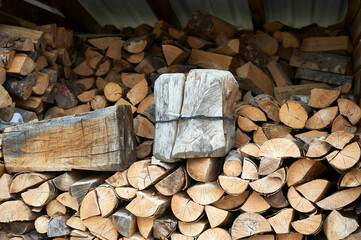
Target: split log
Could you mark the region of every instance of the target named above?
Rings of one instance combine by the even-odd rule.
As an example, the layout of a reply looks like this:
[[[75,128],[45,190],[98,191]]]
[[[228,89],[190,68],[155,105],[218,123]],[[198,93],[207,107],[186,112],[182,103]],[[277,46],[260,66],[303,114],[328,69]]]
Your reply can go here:
[[[304,146],[305,156],[311,158],[321,158],[330,152],[332,148],[332,146],[325,141],[317,138],[315,138],[308,144]]]
[[[290,79],[283,69],[281,65],[274,61],[270,61],[268,65],[267,63],[267,67],[271,74],[277,86],[283,86],[292,85],[292,83]]]
[[[305,158],[298,160],[292,164],[289,168],[288,173],[287,183],[288,187],[298,185],[309,181],[312,180],[324,172],[327,168],[324,164],[318,161],[308,160],[310,159]]]
[[[97,90],[95,89],[91,89],[93,90],[86,91],[78,95],[77,94],[77,98],[81,103],[85,103],[89,102],[93,99],[96,94]]]
[[[1,87],[0,85],[0,108],[4,108],[10,106],[12,103],[12,99],[9,94],[2,85]]]
[[[319,215],[315,215],[308,217],[308,218],[292,222],[291,224],[294,229],[298,232],[305,235],[309,235],[313,234],[314,235],[318,233],[322,228],[322,224],[323,222],[322,218],[322,214],[317,214]]]
[[[270,225],[264,217],[256,213],[242,213],[237,217],[233,223],[231,231],[232,237],[232,239],[238,240],[239,239],[252,236],[256,234],[271,232],[272,230]]]
[[[244,212],[257,213],[262,213],[266,211],[272,207],[265,201],[263,197],[258,194],[258,193],[254,191],[247,199],[241,207],[240,210]]]
[[[26,205],[23,201],[19,200],[10,200],[12,201],[7,201],[1,204],[0,207],[0,212],[2,213],[0,217],[0,222],[3,223],[7,223],[17,221],[28,221],[35,220],[38,216],[36,213],[32,212],[30,207]]]
[[[12,194],[10,192],[10,188],[12,180],[12,176],[10,174],[4,173],[0,178],[0,202],[6,201],[12,198]]]
[[[151,234],[152,235],[154,221],[156,218],[138,217],[137,218],[137,223],[138,229],[142,237],[147,238],[145,239],[151,238]],[[135,233],[134,237],[136,235]]]
[[[81,203],[83,199],[90,189],[94,188],[98,186],[102,183],[103,183],[105,179],[109,177],[109,173],[102,174],[96,173],[98,174],[93,174],[79,180],[78,180],[71,185],[69,191],[72,197],[76,199],[78,203]]]
[[[88,228],[91,233],[97,237],[105,239],[113,240],[117,240],[118,238],[118,233],[114,226],[113,225],[110,219],[101,217],[99,216],[95,216],[97,217],[92,217],[87,219],[83,221],[84,225]]]
[[[38,217],[35,221],[34,223],[36,231],[42,234],[43,234],[47,233],[49,218],[49,216],[45,215]]]
[[[226,176],[232,177],[236,177],[240,176],[242,172],[242,168],[243,162],[242,163],[243,158],[241,154],[236,151],[230,151],[230,152],[226,158],[224,163],[223,166],[223,171]]]
[[[279,112],[280,121],[286,125],[292,128],[296,129],[300,129],[304,128],[305,125],[311,110],[308,106],[300,102],[290,101],[288,101],[282,105]]]
[[[227,41],[226,41],[222,44],[216,49],[215,48],[215,53],[221,54],[229,56],[233,56],[239,53],[240,44],[240,40],[238,39],[232,39]]]
[[[85,77],[89,77],[93,75],[94,73],[94,72],[91,67],[90,67],[86,61],[83,61],[82,63],[77,66],[77,67],[73,69],[73,72],[77,74],[78,75]]]
[[[201,220],[194,222],[187,223],[185,222],[179,221],[178,224],[179,231],[183,234],[187,236],[194,237],[198,236],[203,232],[206,230],[209,225],[207,219],[201,219]]]
[[[239,106],[238,105],[234,111],[235,112],[236,112],[241,116],[245,117],[255,122],[266,122],[267,120],[266,116],[263,111],[258,108],[255,106],[249,104],[245,104],[241,103]]]
[[[243,168],[241,176],[242,179],[249,180],[256,180],[259,178],[258,173],[258,168],[256,164],[250,159],[246,158],[244,158],[243,164]]]
[[[232,214],[229,211],[221,209],[215,207],[210,205],[206,205],[205,208],[205,210],[210,226],[213,228],[226,225],[231,222],[231,218]]]
[[[343,149],[354,137],[354,135],[353,134],[342,131],[337,131],[332,133],[324,140],[328,143],[334,147],[338,149]]]
[[[3,136],[3,148],[4,158],[9,172],[26,170],[45,171],[50,169],[54,171],[69,170],[75,167],[78,169],[99,170],[121,170],[129,166],[135,159],[135,150],[131,132],[132,128],[130,108],[120,106],[118,107],[112,107],[87,114],[58,118],[45,121],[12,127],[7,129]],[[99,121],[103,123],[105,117],[107,120],[107,128],[103,129],[95,128],[99,129],[96,137],[92,135],[88,138],[84,138],[83,134],[94,132],[94,126],[98,126]],[[48,134],[50,139],[54,139],[53,146],[49,145],[45,148],[35,139],[39,138],[43,139]],[[94,146],[98,146],[102,145],[107,148],[103,153],[101,148],[95,152],[88,149]],[[120,146],[123,144],[118,141],[123,133],[125,135],[127,146]],[[34,132],[35,129],[42,134],[18,135],[19,132]],[[33,149],[42,148],[42,152],[33,152],[33,150],[24,153],[24,145],[28,149]],[[64,137],[52,134],[55,128],[58,133],[60,128]],[[88,139],[88,142],[79,141],[74,145],[74,139],[81,139]],[[109,142],[101,144],[101,140],[111,141],[110,147],[113,151],[109,152]],[[118,129],[116,132],[109,133],[106,129]],[[127,151],[122,154],[119,159],[119,152],[126,148]],[[109,137],[103,139],[99,138],[103,133]],[[64,125],[65,120],[73,123],[72,125]],[[23,152],[21,155],[16,154],[19,149]],[[108,164],[104,163],[104,156],[108,160]],[[62,149],[62,151],[52,151],[55,149]],[[74,131],[78,127],[82,131]],[[63,164],[64,158],[68,164]],[[19,159],[22,159],[19,166]],[[120,118],[125,119],[120,122]],[[64,139],[60,143],[59,139]],[[22,143],[26,140],[27,144]],[[112,121],[108,119],[111,116]],[[47,164],[41,164],[45,161]],[[97,165],[101,161],[101,165]]]
[[[312,202],[316,202],[320,200],[326,196],[329,192],[331,188],[331,184],[329,181],[322,179],[317,179],[303,184],[297,187],[296,188],[297,191],[301,193],[304,197]]]
[[[96,190],[91,190],[93,191],[88,192],[82,201],[80,206],[79,213],[81,220],[85,221],[84,220],[91,217],[100,215],[101,214],[99,204],[97,197],[97,193]]]
[[[121,40],[121,38],[119,37],[99,37],[101,38],[96,38],[88,39],[88,42],[98,49],[104,51],[109,47],[112,42],[117,40]]]
[[[261,157],[260,160],[258,172],[259,175],[268,175],[278,170],[282,164],[282,158],[277,158]]]
[[[238,126],[241,130],[245,132],[249,132],[256,131],[259,127],[253,121],[248,118],[240,116],[238,116],[237,121]]]
[[[56,197],[56,201],[57,200],[62,204],[65,206],[70,208],[76,211],[80,210],[79,209],[79,204],[75,198],[71,196],[69,192],[64,192]]]
[[[234,195],[238,195],[242,193],[247,189],[249,181],[248,180],[244,180],[240,178],[236,177],[232,177],[224,176],[220,175],[218,178],[218,182],[220,186],[227,194]]]
[[[121,171],[117,172],[113,175],[104,181],[108,184],[114,187],[119,187],[128,186],[129,184],[127,177],[128,171],[129,170],[123,170],[125,171]]]
[[[202,240],[213,240],[220,239],[229,240],[233,239],[227,231],[221,228],[212,228],[203,232],[197,239]]]
[[[34,61],[27,55],[22,53],[16,53],[12,62],[7,71],[8,74],[15,74],[25,76],[29,74],[34,70],[36,65]]]
[[[172,197],[171,204],[171,208],[174,215],[177,218],[181,221],[186,222],[191,222],[195,221],[201,217],[204,211],[204,206],[201,205],[191,200],[191,199],[186,193],[182,192],[176,194]]]
[[[351,75],[343,75],[332,73],[325,72],[308,69],[306,69],[298,68],[295,75],[295,78],[308,80],[330,84],[338,86],[342,85],[348,82],[352,82],[353,80],[353,76]]]
[[[293,67],[309,69],[320,71],[335,73],[340,74],[345,74],[350,72],[350,61],[351,61],[350,57],[344,55],[332,53],[322,52],[307,52],[299,51],[298,49],[294,49],[290,61],[290,65]]]
[[[320,109],[328,107],[334,103],[338,98],[340,94],[340,91],[334,90],[323,89],[319,88],[316,88],[311,90],[310,101],[309,99],[308,105],[311,107]]]
[[[95,95],[91,100],[90,103],[91,107],[93,110],[97,110],[105,108],[109,105],[108,104],[104,96],[99,95]]]
[[[139,190],[143,190],[155,184],[171,172],[175,167],[176,166],[172,164],[162,163],[157,164],[152,162],[152,164],[148,165],[145,166],[140,172],[138,176],[138,188]]]
[[[139,175],[143,168],[149,164],[150,164],[150,160],[148,159],[146,160],[144,160],[138,161],[132,164],[128,169],[127,174],[127,178],[130,185],[138,189],[138,179]]]
[[[208,69],[210,69],[227,70],[233,72],[236,70],[236,65],[237,65],[236,61],[233,57],[215,53],[194,49],[193,48],[188,61],[189,64]]]
[[[284,100],[288,100],[292,95],[308,95],[310,94],[312,89],[317,88],[324,88],[328,89],[330,87],[326,84],[322,83],[311,83],[313,84],[293,85],[289,86],[275,87],[274,90],[274,95],[276,99],[276,100],[280,102]]]
[[[155,183],[155,188],[156,188],[158,192],[165,196],[172,196],[182,190],[186,187],[187,179],[187,173],[184,167],[179,167],[179,168],[164,178],[156,184]]]
[[[331,132],[342,131],[344,131],[350,133],[355,133],[357,129],[357,128],[350,123],[350,122],[341,115],[338,115],[334,120],[332,124]]]
[[[300,43],[299,42],[299,38],[296,34],[289,32],[282,32],[282,46],[285,48],[299,48]]]
[[[47,182],[42,183],[39,187],[25,191],[21,195],[22,198],[26,204],[35,207],[41,207],[45,205],[56,197],[57,193],[55,187],[51,181],[47,181]]]
[[[46,212],[49,217],[59,216],[57,215],[62,214],[64,215],[67,214],[67,210],[65,206],[57,200],[56,199],[54,200],[49,202],[46,206]]]
[[[147,140],[138,145],[136,149],[136,155],[137,159],[144,159],[148,156],[149,156],[152,151],[153,145],[153,141],[151,140]]]
[[[249,86],[252,91],[256,94],[259,94],[266,93],[272,96],[274,96],[274,90],[275,85],[271,79],[264,72],[251,62],[247,62],[249,63],[245,64],[237,69],[237,75],[243,82]]]
[[[168,238],[172,232],[176,230],[178,221],[177,220],[175,217],[169,214],[166,215],[161,217],[154,220],[153,229],[153,234],[154,238],[159,239],[161,239]]]
[[[301,156],[301,151],[300,149],[301,143],[299,142],[284,138],[276,138],[266,141],[261,147],[259,153],[260,156],[267,157],[271,157],[275,158],[279,157],[284,158],[289,157],[300,158]]]
[[[29,173],[20,173],[14,176],[13,180],[10,187],[10,193],[19,193],[24,191],[28,189],[39,185],[48,180],[52,179],[55,175],[51,173],[37,173],[31,172]]]
[[[323,225],[323,229],[328,240],[329,239],[344,239],[349,236],[352,232],[356,231],[359,225],[355,219],[348,217],[343,216],[339,211],[333,210],[328,216],[325,221]]]
[[[270,224],[274,230],[276,234],[283,234],[290,233],[291,229],[291,223],[294,217],[295,213],[294,209],[290,208],[286,208],[281,210],[273,216],[267,219],[267,220]]]
[[[187,59],[189,55],[188,53],[177,47],[172,45],[162,45],[162,50],[168,65],[169,66],[176,64],[183,64]]]
[[[360,181],[361,175],[361,169],[353,169],[349,171],[342,177],[342,178],[339,184],[340,188],[351,187],[357,187],[361,185],[361,179]]]
[[[246,191],[241,194],[237,195],[225,195],[217,201],[212,204],[214,206],[221,209],[226,210],[234,210],[239,208],[246,200],[249,195],[249,191],[246,190]]]
[[[146,80],[144,79],[143,79],[132,87],[130,91],[127,93],[127,97],[129,100],[133,105],[137,105],[139,103],[147,96],[148,92],[148,85]]]
[[[136,196],[136,194],[138,190],[136,188],[130,187],[116,187],[115,190],[117,196],[121,199],[129,201],[133,200]]]
[[[85,225],[83,223],[79,216],[75,216],[75,215],[73,216],[67,220],[66,224],[70,227],[77,230],[84,231],[84,233],[87,229]]]
[[[96,72],[95,73],[96,76],[103,76],[110,72],[111,65],[110,65],[111,63],[109,59],[107,59],[102,63],[100,64]]]
[[[351,123],[353,125],[354,125],[360,121],[361,117],[361,109],[358,105],[351,101],[346,99],[338,99],[337,101],[339,108],[340,114],[347,118]]]
[[[297,192],[295,188],[292,186],[288,189],[287,198],[291,206],[297,211],[303,213],[310,213],[316,210],[316,208],[310,201],[305,198],[301,196],[301,194]]]
[[[72,171],[70,172],[66,172],[54,178],[52,181],[56,188],[60,190],[61,191],[68,191],[72,184],[81,179],[84,178],[86,173],[84,172],[76,171]]]
[[[150,190],[145,190],[143,191],[138,191],[137,193],[137,197],[129,203],[126,207],[126,209],[136,216],[139,217],[151,217],[159,215],[163,213],[170,205],[170,198],[159,194],[154,191]]]
[[[348,145],[340,151],[336,150],[327,155],[326,158],[330,165],[336,169],[341,171],[346,170],[354,166],[359,160],[361,156],[361,150],[359,144],[355,142]]]
[[[353,202],[360,196],[361,192],[361,187],[355,187],[357,188],[352,188],[344,190],[339,191],[315,203],[319,206],[319,207],[325,210],[336,210],[340,209]]]
[[[121,60],[121,56],[123,44],[124,44],[124,40],[114,40],[116,41],[112,41],[108,48],[106,52],[106,56],[114,60]]]
[[[312,37],[304,38],[302,41],[300,48],[301,51],[310,52],[335,51],[342,50],[344,51],[351,52],[352,52],[352,45],[350,41],[348,36],[340,36],[334,37],[330,36],[332,37]]]
[[[187,159],[187,165],[186,163],[187,172],[191,178],[192,178],[197,181],[202,182],[211,182],[217,180],[220,171],[221,165],[221,160],[218,158],[190,158],[192,159]]]
[[[188,188],[187,191],[188,195],[192,198],[193,201],[199,204],[204,205],[210,204],[215,202],[221,198],[224,193],[224,190],[216,183],[218,182],[209,182],[207,183],[197,183],[194,185]]]
[[[287,168],[282,168],[272,173],[265,177],[258,180],[254,181],[249,184],[252,189],[257,192],[265,195],[273,193],[281,189],[284,184],[285,184],[287,176]]]
[[[58,237],[70,235],[71,230],[66,224],[67,218],[66,216],[60,215],[49,220],[47,230],[47,236],[50,237]]]
[[[247,41],[249,41],[257,46],[265,53],[269,56],[275,55],[278,49],[278,44],[277,40],[265,33],[261,32],[260,32],[256,34]]]
[[[164,74],[159,77],[155,84],[155,91],[157,110],[156,117],[157,121],[176,119],[178,115],[183,116],[194,116],[203,115],[208,117],[210,111],[216,116],[231,117],[231,104],[236,96],[236,82],[232,75],[228,72],[213,70],[191,70],[188,75],[186,81],[184,74]],[[233,122],[227,121],[212,121],[205,119],[192,119],[184,121],[164,122],[156,124],[154,147],[153,153],[156,158],[165,161],[176,161],[180,158],[209,157],[213,157],[224,156],[234,144],[232,138],[234,134],[234,129]],[[205,153],[203,149],[200,145],[204,146],[205,142],[209,143]],[[169,111],[177,115],[176,116],[168,115]],[[211,139],[219,139],[215,143]],[[210,99],[206,101],[201,101],[205,98]],[[183,91],[186,93],[183,100]],[[167,81],[170,84],[162,84]],[[222,85],[216,84],[222,81]],[[171,98],[169,92],[173,93]],[[227,96],[222,96],[227,92]],[[225,103],[223,99],[228,99]],[[203,124],[205,120],[208,124]],[[189,135],[190,132],[194,134]]]
[[[107,83],[104,89],[104,95],[108,101],[112,102],[116,102],[117,101],[122,97],[123,89],[119,84],[112,82],[108,82],[110,83]]]
[[[123,236],[127,237],[131,237],[137,230],[137,218],[131,213],[125,209],[121,208],[113,214],[112,215],[111,219],[114,226],[119,233]]]
[[[311,117],[306,121],[306,123],[305,127],[308,129],[314,129],[319,130],[327,127],[331,125],[331,123],[333,123],[338,113],[339,108],[337,106],[335,107],[330,107],[322,109],[317,112]]]
[[[32,94],[32,90],[35,83],[36,83],[37,75],[36,73],[31,73],[26,76],[22,79],[20,79],[12,77],[8,77],[7,80],[4,84],[4,88],[13,96],[18,98],[22,100],[27,100],[30,96]]]
[[[155,129],[153,124],[147,118],[143,117],[140,115],[137,116],[137,117],[133,119],[134,131],[134,132],[136,136],[150,139],[154,139]]]
[[[151,40],[148,35],[144,35],[144,36],[133,37],[129,39],[123,43],[123,47],[127,52],[132,53],[139,53],[144,51],[149,44],[150,44]]]
[[[206,49],[214,45],[214,43],[210,41],[206,40],[205,39],[193,36],[188,36],[187,41],[188,45],[193,49]]]

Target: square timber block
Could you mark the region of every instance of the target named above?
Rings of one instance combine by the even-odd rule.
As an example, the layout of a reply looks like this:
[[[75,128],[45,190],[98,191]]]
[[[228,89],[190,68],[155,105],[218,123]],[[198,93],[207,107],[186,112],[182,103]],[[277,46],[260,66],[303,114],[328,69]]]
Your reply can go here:
[[[224,157],[234,144],[235,128],[232,113],[232,108],[238,89],[238,85],[233,75],[228,71],[203,69],[196,69],[191,71],[186,75],[181,73],[169,74],[163,74],[156,80],[154,92],[155,96],[156,117],[155,136],[153,150],[153,154],[157,159],[167,162],[175,162],[185,158],[212,157]]]
[[[133,122],[131,110],[129,106],[120,105],[122,106],[114,106],[99,110],[83,114],[68,116],[10,127],[5,129],[3,135],[3,151],[5,166],[8,172],[35,171],[68,171],[74,169],[85,170],[108,171],[118,171],[123,170],[130,166],[135,160],[135,147],[133,131]]]

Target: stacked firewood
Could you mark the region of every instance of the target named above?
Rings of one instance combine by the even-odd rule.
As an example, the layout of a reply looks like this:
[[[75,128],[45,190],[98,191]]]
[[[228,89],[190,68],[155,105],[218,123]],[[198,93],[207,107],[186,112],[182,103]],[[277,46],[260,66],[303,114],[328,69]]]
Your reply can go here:
[[[92,165],[92,171],[40,172],[47,168],[46,164],[34,164],[24,173],[10,168],[15,165],[26,168],[29,162],[12,162],[13,166],[0,164],[0,220],[1,226],[0,239],[115,239],[297,239],[307,239],[314,235],[331,239],[359,239],[361,235],[358,223],[360,210],[361,179],[359,135],[358,128],[361,115],[361,108],[352,101],[351,45],[348,37],[339,25],[325,29],[313,25],[302,29],[294,29],[277,22],[264,25],[265,32],[252,33],[238,30],[235,26],[203,12],[195,12],[184,30],[177,29],[161,20],[155,26],[141,25],[135,29],[125,28],[120,36],[87,38],[83,57],[71,48],[71,32],[53,25],[46,25],[29,31],[43,34],[43,44],[34,44],[36,50],[18,50],[15,46],[28,42],[18,35],[11,48],[20,54],[21,67],[15,74],[25,79],[15,81],[17,87],[33,74],[37,76],[26,99],[21,99],[20,91],[12,91],[5,85],[13,79],[7,65],[11,55],[4,50],[2,57],[6,75],[4,94],[0,94],[1,113],[12,104],[30,111],[40,120],[99,110],[112,105],[129,105],[133,115],[137,146],[136,153],[137,161],[124,171],[105,172],[101,165]],[[153,95],[154,82],[162,73],[186,73],[195,68],[206,68],[232,71],[240,86],[234,105],[234,115],[236,122],[235,146],[226,156],[217,158],[188,158],[181,162],[165,163],[151,156],[155,129],[155,99]],[[89,128],[88,132],[66,130],[71,134],[83,135],[84,140],[59,138],[59,144],[83,142],[87,148],[91,148],[86,140],[94,137],[90,129],[96,126],[79,121]],[[46,130],[50,137],[57,130],[45,122],[28,134],[24,134],[24,145],[30,141],[31,135]],[[119,133],[106,129],[115,136],[106,135],[101,141],[116,142]],[[46,151],[52,152],[48,145],[36,152],[46,160]],[[35,82],[45,90],[41,95],[34,92]],[[49,75],[49,81],[38,80],[41,73]],[[112,113],[99,120],[106,126]],[[74,167],[69,165],[70,160],[56,171]],[[23,156],[20,151],[12,154],[14,158]],[[43,142],[40,136],[35,144]],[[23,117],[25,122],[34,119]],[[11,117],[1,117],[8,122]],[[117,158],[106,158],[110,162]],[[55,80],[50,80],[54,72]]]
[[[45,109],[44,104],[54,104],[52,94],[59,77],[66,74],[70,77],[72,73],[70,56],[68,51],[73,41],[73,35],[72,31],[59,27],[54,24],[50,24],[32,29],[6,25],[0,25],[1,43],[1,50],[0,54],[2,60],[0,64],[1,78],[0,82],[1,84],[0,119],[7,122],[11,121],[14,113],[17,112],[22,116],[22,120],[26,122],[40,118]]]

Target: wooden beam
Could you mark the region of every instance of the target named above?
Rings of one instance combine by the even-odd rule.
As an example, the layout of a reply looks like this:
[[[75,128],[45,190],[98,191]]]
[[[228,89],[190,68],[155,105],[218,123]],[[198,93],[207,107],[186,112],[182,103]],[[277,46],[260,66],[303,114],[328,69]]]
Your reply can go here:
[[[181,25],[177,16],[169,2],[169,0],[146,0],[149,6],[159,21],[160,20],[164,20],[173,25],[178,29],[182,29],[182,25]]]
[[[263,29],[263,25],[266,23],[265,19],[265,15],[263,3],[263,0],[248,0],[248,4],[250,11],[253,25],[254,31],[261,30]]]
[[[66,27],[72,27],[71,23],[69,22],[63,17],[39,7],[29,3],[22,0],[2,0],[0,7],[0,13],[4,15],[12,17],[16,19],[22,19],[34,23],[38,25],[42,25],[51,23],[55,23],[58,25]]]
[[[92,15],[80,4],[78,0],[66,1],[68,0],[51,0],[52,5],[56,8],[68,19],[76,22],[83,26],[83,28],[92,33],[100,33],[102,28],[102,27]]]

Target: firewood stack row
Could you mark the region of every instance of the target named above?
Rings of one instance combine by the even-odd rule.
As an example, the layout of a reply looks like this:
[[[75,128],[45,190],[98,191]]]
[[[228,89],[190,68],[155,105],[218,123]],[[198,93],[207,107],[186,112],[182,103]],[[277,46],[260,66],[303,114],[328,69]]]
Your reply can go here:
[[[361,235],[359,224],[361,186],[359,125],[361,110],[353,101],[351,59],[352,46],[347,35],[339,25],[325,29],[313,25],[302,29],[294,29],[277,22],[264,25],[265,32],[250,33],[237,30],[233,25],[203,12],[195,12],[184,30],[177,29],[161,20],[153,28],[147,25],[123,29],[122,37],[112,36],[87,39],[83,57],[67,46],[51,48],[61,56],[70,55],[70,61],[65,57],[50,58],[50,45],[40,51],[50,66],[37,70],[45,72],[56,70],[57,80],[49,97],[54,103],[49,102],[40,110],[18,106],[35,112],[40,120],[87,112],[113,105],[129,105],[133,114],[136,139],[138,145],[136,153],[138,160],[125,170],[116,172],[102,172],[102,165],[93,171],[37,172],[29,167],[27,172],[10,171],[5,164],[0,164],[0,239],[55,239],[60,240],[115,239],[254,239],[325,239],[359,239]],[[237,124],[234,148],[223,157],[187,158],[182,162],[166,163],[154,158],[152,150],[155,128],[155,99],[153,95],[154,82],[162,73],[186,73],[195,68],[206,68],[232,71],[240,87],[233,108],[233,115]],[[34,69],[40,68],[40,61],[27,54],[36,64]],[[43,26],[44,36],[54,36],[47,29]],[[47,168],[46,164],[37,164],[34,169]],[[37,149],[39,155],[50,149]],[[18,162],[18,166],[27,167],[25,162]],[[53,128],[45,123],[50,133]],[[24,143],[31,142],[31,135]],[[11,79],[8,72],[5,80]]]
[[[2,59],[0,68],[1,74],[1,94],[0,119],[4,121],[9,122],[12,118],[14,113],[17,112],[21,115],[24,122],[43,118],[42,114],[46,108],[46,104],[54,104],[54,99],[53,95],[58,79],[65,75],[68,79],[72,74],[70,52],[69,51],[73,41],[73,32],[62,27],[58,27],[54,24],[50,24],[32,29],[6,25],[0,25],[0,33],[2,38],[0,55]]]

